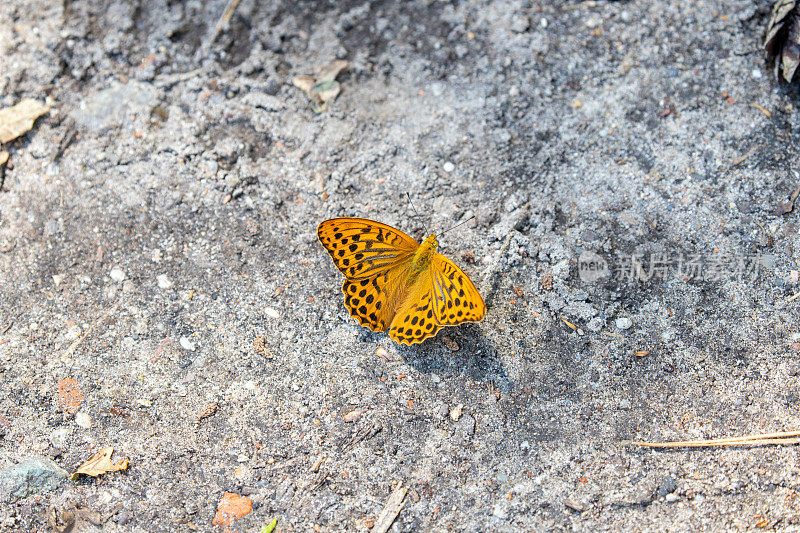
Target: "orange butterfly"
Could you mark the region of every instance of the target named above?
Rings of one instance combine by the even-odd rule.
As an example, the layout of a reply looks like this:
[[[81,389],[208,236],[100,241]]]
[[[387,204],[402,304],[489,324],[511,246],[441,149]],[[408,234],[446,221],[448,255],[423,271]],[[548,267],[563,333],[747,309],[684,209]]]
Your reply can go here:
[[[348,312],[362,325],[374,331],[388,331],[391,339],[398,343],[410,345],[435,335],[441,327],[482,320],[485,314],[485,305],[475,286],[464,272],[447,258],[436,252],[438,244],[435,234],[430,235],[420,244],[403,232],[384,224],[366,219],[345,217],[325,220],[318,227],[318,237],[340,271],[346,278],[342,287]]]

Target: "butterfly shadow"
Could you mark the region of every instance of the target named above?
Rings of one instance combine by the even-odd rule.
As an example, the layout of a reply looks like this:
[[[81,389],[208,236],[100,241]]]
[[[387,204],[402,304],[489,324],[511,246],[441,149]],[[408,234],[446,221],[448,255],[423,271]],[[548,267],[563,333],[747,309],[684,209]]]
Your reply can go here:
[[[444,376],[465,375],[478,382],[490,383],[504,392],[511,390],[512,384],[493,344],[484,337],[477,325],[469,323],[450,328],[433,338],[411,346],[401,346],[399,352],[407,364],[419,372]]]

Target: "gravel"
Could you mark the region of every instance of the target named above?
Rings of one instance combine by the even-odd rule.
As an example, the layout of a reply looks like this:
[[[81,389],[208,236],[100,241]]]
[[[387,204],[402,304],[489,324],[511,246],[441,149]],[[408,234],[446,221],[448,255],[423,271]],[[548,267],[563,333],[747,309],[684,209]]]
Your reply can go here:
[[[798,458],[792,447],[760,447],[668,452],[642,451],[621,442],[730,436],[797,428],[797,341],[800,241],[792,194],[797,190],[798,88],[775,83],[760,48],[770,5],[748,1],[527,3],[480,0],[388,3],[242,2],[215,34],[227,2],[154,2],[9,0],[0,6],[0,108],[29,97],[54,104],[27,135],[2,147],[11,153],[0,195],[0,465],[5,472],[40,456],[69,473],[104,445],[131,461],[127,471],[42,485],[36,494],[6,489],[0,527],[16,531],[46,530],[52,508],[82,528],[218,531],[211,522],[226,491],[250,498],[254,508],[230,527],[255,532],[276,517],[281,531],[367,531],[399,482],[410,489],[393,531],[566,529],[719,530],[796,526]],[[316,224],[334,215],[375,218],[419,238],[436,230],[442,252],[466,270],[489,305],[485,321],[447,329],[419,346],[402,347],[353,323],[343,305],[340,276],[316,239]],[[338,59],[348,60],[337,99],[320,115],[292,81]],[[69,377],[77,382],[79,409],[71,409],[58,384]]]

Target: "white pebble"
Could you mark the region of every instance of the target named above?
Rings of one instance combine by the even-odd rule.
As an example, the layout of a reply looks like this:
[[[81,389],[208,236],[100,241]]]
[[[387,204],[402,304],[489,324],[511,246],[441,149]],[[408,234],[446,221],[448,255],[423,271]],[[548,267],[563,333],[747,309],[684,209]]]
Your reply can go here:
[[[451,410],[449,414],[451,419],[454,421],[457,421],[461,418],[463,410],[463,404],[460,404],[451,409]]]
[[[270,307],[266,307],[264,311],[267,316],[273,319],[278,319],[279,315],[278,311]]]
[[[455,166],[452,162],[448,161],[443,164],[443,170],[448,173],[452,172],[455,168]]]
[[[751,73],[751,76],[755,79],[760,79],[762,76],[762,72],[759,70],[761,69],[753,69]]]
[[[68,328],[65,334],[66,340],[71,341],[76,340],[81,335],[82,331],[81,327],[78,325],[73,325]]]
[[[194,351],[196,347],[195,343],[194,343],[187,337],[186,336],[182,336],[179,341],[181,346],[185,349],[190,351]]]
[[[173,285],[172,281],[168,278],[166,274],[161,274],[157,276],[157,281],[159,288],[166,289],[171,288]]]
[[[621,318],[616,319],[615,324],[617,329],[622,330],[626,330],[632,326],[632,322],[631,318],[623,317]]]
[[[530,444],[528,440],[524,440],[520,445],[520,447],[522,450],[526,450],[530,449]]]
[[[126,276],[124,272],[120,269],[120,268],[116,267],[111,270],[110,275],[111,279],[116,282],[121,282],[125,280]]]
[[[789,276],[789,281],[794,284],[799,282],[800,280],[800,271],[795,270],[791,270]]]
[[[545,28],[548,26],[548,22],[546,18],[542,18],[540,21],[540,26],[541,28]]]
[[[92,425],[92,421],[90,416],[83,412],[79,412],[75,418],[76,424],[80,427],[86,429],[90,429]]]
[[[52,276],[53,281],[55,286],[59,286],[63,281],[64,276],[59,274],[57,274]]]

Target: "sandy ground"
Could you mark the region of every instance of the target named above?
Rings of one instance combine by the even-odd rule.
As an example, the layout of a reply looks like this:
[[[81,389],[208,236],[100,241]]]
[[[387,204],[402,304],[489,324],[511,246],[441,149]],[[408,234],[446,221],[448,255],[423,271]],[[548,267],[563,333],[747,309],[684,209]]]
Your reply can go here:
[[[232,523],[230,530],[256,532],[277,517],[277,531],[370,530],[399,484],[408,489],[391,531],[800,530],[800,459],[794,446],[644,452],[623,441],[694,439],[800,428],[798,301],[800,260],[797,213],[788,202],[798,187],[798,92],[774,81],[760,47],[770,7],[767,1],[504,2],[487,0],[391,2],[241,2],[218,31],[226,2],[8,0],[0,4],[0,108],[30,96],[53,105],[28,134],[4,147],[11,153],[0,199],[0,530],[43,531],[66,521],[77,531],[222,531],[212,522],[226,491],[248,498],[253,510]],[[340,275],[316,239],[316,224],[335,215],[375,218],[419,238],[475,216],[440,239],[441,250],[474,278],[489,306],[484,322],[444,329],[436,338],[407,349],[355,324],[343,306]],[[292,81],[339,58],[348,61],[338,98],[320,115]],[[103,446],[114,446],[114,460],[130,459],[128,470],[70,481],[63,477]]]

